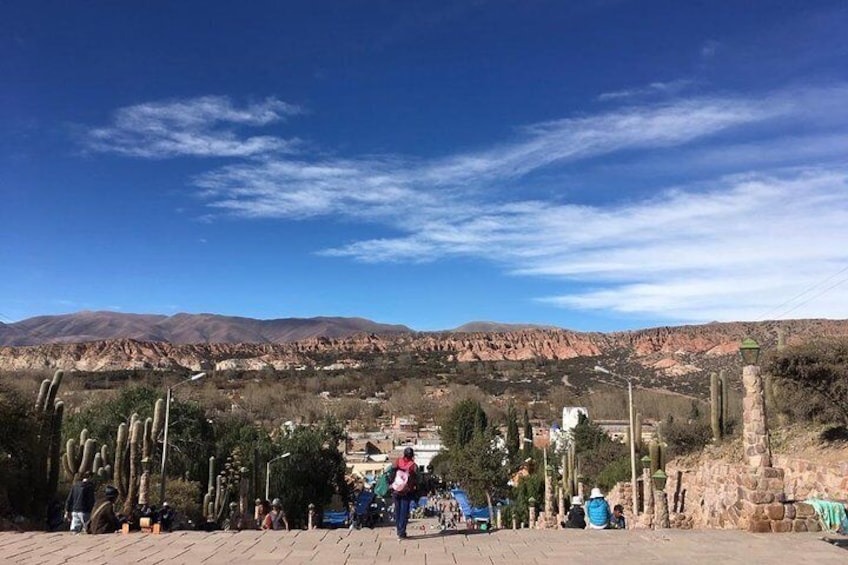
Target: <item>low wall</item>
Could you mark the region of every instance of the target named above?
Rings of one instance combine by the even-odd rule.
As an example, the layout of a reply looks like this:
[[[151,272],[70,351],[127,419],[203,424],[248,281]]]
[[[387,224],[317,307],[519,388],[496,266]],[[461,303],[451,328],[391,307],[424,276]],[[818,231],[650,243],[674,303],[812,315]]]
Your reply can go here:
[[[835,500],[848,500],[848,461],[837,463],[817,463],[802,459],[793,458],[785,455],[778,455],[773,457],[775,466],[784,469],[785,474],[784,489],[787,499],[793,500],[804,500],[808,498],[819,498]]]
[[[679,467],[676,460],[668,463],[666,470],[669,477],[666,489],[669,497],[670,512],[674,515],[678,476],[682,478],[677,509],[691,519],[692,528],[738,529],[738,524],[731,510],[740,499],[737,478],[748,468],[744,465],[711,460],[701,462],[696,466]]]
[[[674,499],[680,477],[680,494],[677,508],[687,519],[676,521],[696,528],[743,529],[754,531],[818,531],[819,526],[811,507],[801,502],[810,497],[837,500],[848,500],[848,461],[830,464],[823,464],[785,456],[775,456],[774,461],[775,467],[756,470],[747,466],[703,457],[697,462],[688,461],[681,463],[676,460],[669,463],[666,470],[669,477],[667,488],[670,510],[673,516],[675,507]]]

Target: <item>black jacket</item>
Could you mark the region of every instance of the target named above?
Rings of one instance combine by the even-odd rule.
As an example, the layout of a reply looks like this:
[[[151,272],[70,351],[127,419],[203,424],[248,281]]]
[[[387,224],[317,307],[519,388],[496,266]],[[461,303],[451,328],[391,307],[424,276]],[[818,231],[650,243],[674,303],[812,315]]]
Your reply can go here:
[[[565,526],[567,528],[586,529],[585,512],[581,505],[573,505],[569,511],[566,519]]]
[[[67,498],[65,508],[66,512],[78,512],[91,513],[94,507],[95,501],[95,486],[90,480],[84,480],[74,484]]]

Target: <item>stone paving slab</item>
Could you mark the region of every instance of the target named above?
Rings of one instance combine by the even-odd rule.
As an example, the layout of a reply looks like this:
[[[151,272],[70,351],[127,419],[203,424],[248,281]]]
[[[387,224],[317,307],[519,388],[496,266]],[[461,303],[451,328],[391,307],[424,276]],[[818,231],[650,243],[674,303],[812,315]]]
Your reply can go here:
[[[406,565],[507,564],[511,565],[624,562],[631,564],[725,563],[730,564],[785,563],[848,564],[848,551],[823,541],[821,534],[751,534],[746,532],[710,530],[691,531],[673,530],[585,531],[581,530],[547,531],[450,532],[446,534],[411,529],[410,539],[397,541],[392,528],[359,531],[333,530],[278,532],[179,532],[157,535],[135,533],[94,536],[65,533],[0,533],[0,563],[28,565],[103,564],[234,565],[244,563],[326,564],[367,565],[402,561]]]

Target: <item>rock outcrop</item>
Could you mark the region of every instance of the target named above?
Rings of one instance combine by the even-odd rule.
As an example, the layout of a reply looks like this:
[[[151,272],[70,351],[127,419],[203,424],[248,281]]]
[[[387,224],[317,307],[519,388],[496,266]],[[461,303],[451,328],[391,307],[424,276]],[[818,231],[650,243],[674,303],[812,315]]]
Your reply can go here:
[[[177,344],[161,341],[118,339],[77,343],[54,343],[34,346],[0,347],[0,371],[57,369],[89,371],[136,369],[172,370],[182,368],[190,370],[224,369],[245,370],[282,369],[306,365],[327,365],[327,359],[359,359],[383,355],[408,354],[420,357],[438,355],[460,362],[491,361],[518,361],[536,359],[564,360],[585,357],[610,356],[635,362],[649,373],[677,377],[705,370],[713,360],[735,354],[743,337],[753,336],[766,348],[776,346],[778,327],[784,328],[789,344],[827,336],[848,336],[848,321],[816,320],[796,320],[779,322],[710,324],[698,326],[667,327],[605,334],[548,329],[533,329],[496,333],[464,333],[458,332],[363,334],[342,338],[317,337],[289,343],[211,343]]]

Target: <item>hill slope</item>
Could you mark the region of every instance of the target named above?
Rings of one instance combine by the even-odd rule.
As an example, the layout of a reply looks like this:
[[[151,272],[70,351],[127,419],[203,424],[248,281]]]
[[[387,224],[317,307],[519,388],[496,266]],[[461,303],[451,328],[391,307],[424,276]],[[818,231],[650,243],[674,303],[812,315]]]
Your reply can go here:
[[[208,314],[177,314],[173,316],[119,313],[113,312],[79,312],[73,314],[35,317],[10,324],[0,324],[0,345],[34,345],[50,343],[76,343],[116,339],[130,339],[144,341],[163,341],[175,344],[202,343],[283,343],[319,337],[337,338],[350,336],[359,333],[376,333],[385,334],[411,332],[406,326],[382,324],[361,318],[323,317],[309,318],[291,318],[264,320]]]

